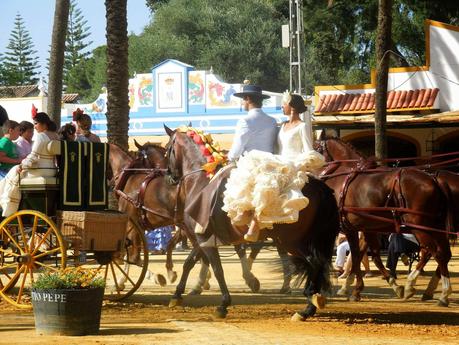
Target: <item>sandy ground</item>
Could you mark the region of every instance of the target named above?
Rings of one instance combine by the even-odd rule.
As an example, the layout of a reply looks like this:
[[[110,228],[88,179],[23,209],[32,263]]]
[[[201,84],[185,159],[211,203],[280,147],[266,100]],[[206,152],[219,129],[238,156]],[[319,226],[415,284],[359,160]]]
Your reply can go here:
[[[175,286],[171,284],[162,288],[153,284],[152,280],[146,280],[139,291],[127,301],[117,303],[109,302],[104,304],[100,334],[96,336],[74,337],[54,337],[35,334],[33,312],[18,311],[2,301],[0,312],[0,344],[144,344],[249,344],[253,345],[270,344],[354,344],[459,344],[459,251],[456,246],[451,264],[453,292],[449,308],[437,307],[435,301],[421,302],[420,297],[428,281],[427,275],[418,278],[417,293],[412,300],[406,302],[395,298],[393,292],[380,277],[364,279],[366,286],[361,302],[349,302],[343,297],[330,296],[327,306],[314,317],[304,322],[293,322],[289,319],[295,311],[303,308],[305,303],[300,289],[295,289],[291,295],[286,296],[276,293],[281,285],[280,275],[273,266],[276,256],[275,251],[263,250],[253,268],[254,273],[261,281],[261,293],[254,294],[245,286],[238,261],[230,248],[223,248],[222,252],[226,277],[234,302],[225,320],[215,320],[212,315],[220,300],[219,291],[215,280],[211,278],[211,289],[200,296],[185,296],[185,306],[171,309],[166,306]],[[164,256],[154,255],[149,266],[152,271],[163,272]],[[176,253],[175,260],[178,273],[186,253]],[[400,264],[400,283],[406,276],[406,269]],[[426,274],[432,273],[435,267],[434,263],[428,263]],[[189,288],[195,282],[197,271],[190,278]]]

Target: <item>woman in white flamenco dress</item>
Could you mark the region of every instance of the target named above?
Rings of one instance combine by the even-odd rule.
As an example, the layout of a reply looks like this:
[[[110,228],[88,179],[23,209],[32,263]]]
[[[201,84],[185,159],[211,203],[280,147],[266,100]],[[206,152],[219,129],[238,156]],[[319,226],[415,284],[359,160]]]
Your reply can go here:
[[[223,210],[227,212],[233,224],[237,226],[249,225],[249,231],[244,237],[247,241],[254,242],[258,240],[259,229],[271,229],[275,223],[293,223],[298,221],[299,212],[307,206],[310,200],[302,194],[301,190],[308,181],[308,174],[324,165],[324,157],[312,149],[312,134],[311,127],[301,120],[299,114],[307,110],[301,95],[286,93],[283,100],[283,110],[285,115],[289,116],[289,120],[283,123],[278,133],[278,149],[276,154],[255,150],[250,151],[241,157],[237,163],[237,168],[232,170],[226,186]]]
[[[34,140],[31,153],[27,157],[22,160],[21,164],[11,168],[7,175],[0,182],[0,206],[2,209],[2,216],[6,217],[11,215],[17,211],[19,206],[21,195],[19,188],[19,181],[21,177],[52,177],[56,175],[56,167],[54,163],[54,157],[48,150],[48,144],[51,139],[46,133],[48,126],[51,121],[46,113],[41,112],[36,114],[33,120],[35,131]]]

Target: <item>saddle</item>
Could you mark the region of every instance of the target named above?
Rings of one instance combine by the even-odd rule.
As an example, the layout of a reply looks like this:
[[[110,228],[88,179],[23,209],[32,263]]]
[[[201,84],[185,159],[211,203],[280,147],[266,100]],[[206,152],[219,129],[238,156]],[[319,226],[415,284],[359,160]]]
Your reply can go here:
[[[247,230],[240,227],[234,227],[231,223],[230,219],[222,209],[223,205],[223,195],[226,183],[231,171],[236,165],[231,165],[224,168],[210,181],[208,185],[201,190],[199,194],[194,197],[184,211],[204,229],[202,236],[207,237],[213,234],[225,245],[245,242],[242,237]]]

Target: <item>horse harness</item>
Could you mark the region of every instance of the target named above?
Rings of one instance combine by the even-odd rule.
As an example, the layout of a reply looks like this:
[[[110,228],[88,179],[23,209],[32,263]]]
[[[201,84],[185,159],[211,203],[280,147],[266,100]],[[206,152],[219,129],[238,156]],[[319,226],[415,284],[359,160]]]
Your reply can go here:
[[[403,214],[410,214],[431,217],[435,217],[435,214],[419,211],[407,208],[405,198],[400,183],[403,170],[398,168],[394,178],[391,182],[391,186],[384,206],[366,207],[345,206],[347,193],[351,184],[359,174],[394,171],[392,169],[383,167],[371,168],[367,168],[365,165],[357,164],[357,166],[345,172],[325,174],[320,174],[320,179],[325,180],[335,177],[341,176],[345,176],[344,180],[340,189],[338,200],[338,205],[341,229],[354,227],[349,220],[348,215],[353,214],[365,218],[391,224],[394,226],[397,233],[403,232],[403,228],[410,227],[417,230],[440,232],[445,233],[445,229],[434,228],[416,224],[409,223],[403,220]],[[371,213],[383,213],[388,212],[392,213],[392,218],[388,218],[381,215],[376,215]],[[330,163],[334,168],[332,172],[336,170],[339,165],[335,161]],[[325,170],[325,173],[327,173],[331,170]],[[391,200],[394,205],[390,205]]]

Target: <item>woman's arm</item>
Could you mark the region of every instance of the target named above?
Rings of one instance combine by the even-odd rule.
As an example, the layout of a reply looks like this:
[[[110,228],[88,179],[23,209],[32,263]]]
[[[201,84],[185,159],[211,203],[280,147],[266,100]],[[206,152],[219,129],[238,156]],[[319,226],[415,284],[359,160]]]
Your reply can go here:
[[[305,122],[304,124],[300,130],[300,134],[303,146],[303,152],[308,152],[313,150],[312,131],[312,130]]]
[[[21,163],[21,167],[25,168],[29,168],[36,164],[40,158],[39,152],[43,151],[42,150],[42,146],[47,144],[48,140],[46,134],[42,133],[40,133],[37,137],[35,141],[33,142],[32,149],[31,153],[27,155],[27,157],[23,159]],[[45,137],[42,136],[44,135]]]

